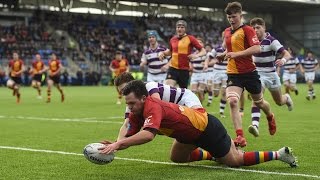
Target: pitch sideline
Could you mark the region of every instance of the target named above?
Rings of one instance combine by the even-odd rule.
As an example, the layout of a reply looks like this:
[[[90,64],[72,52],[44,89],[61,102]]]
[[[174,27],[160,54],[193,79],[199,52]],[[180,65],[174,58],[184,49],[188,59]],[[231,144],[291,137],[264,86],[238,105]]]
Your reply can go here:
[[[218,169],[234,171],[245,172],[255,173],[266,174],[270,175],[271,174],[275,175],[290,176],[304,177],[309,178],[313,178],[320,179],[320,176],[314,175],[305,174],[287,173],[275,172],[269,171],[255,170],[236,168],[223,167],[215,166],[202,165],[190,164],[181,164],[169,162],[154,161],[150,160],[137,159],[127,158],[115,157],[115,159],[129,161],[143,162],[146,163],[156,164],[173,165],[178,166],[197,167],[201,167],[214,169]],[[70,152],[56,151],[50,150],[46,150],[27,148],[18,147],[4,146],[0,146],[0,149],[18,150],[23,151],[37,152],[50,153],[57,154],[72,155],[83,156],[83,154],[76,153]]]

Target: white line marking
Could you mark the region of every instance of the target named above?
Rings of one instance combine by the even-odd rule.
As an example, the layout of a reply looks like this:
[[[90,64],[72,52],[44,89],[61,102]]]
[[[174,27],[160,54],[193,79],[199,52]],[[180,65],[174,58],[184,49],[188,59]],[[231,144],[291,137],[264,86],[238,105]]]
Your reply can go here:
[[[305,174],[291,173],[274,172],[270,171],[254,170],[237,168],[233,168],[216,166],[203,165],[191,164],[181,164],[169,162],[154,161],[150,160],[137,159],[127,158],[115,157],[115,159],[129,161],[143,162],[145,163],[158,164],[171,165],[180,166],[197,167],[201,167],[213,169],[218,169],[234,171],[247,172],[253,173],[268,174],[278,175],[287,176],[295,176],[300,177],[315,178],[320,179],[320,176],[316,175]],[[68,152],[59,151],[47,150],[35,149],[18,147],[4,146],[0,146],[0,149],[20,150],[23,151],[39,152],[48,153],[59,154],[70,155],[83,156],[83,154]]]
[[[100,123],[123,124],[123,122],[119,121],[111,121],[93,120],[95,119],[99,119],[94,117],[88,118],[53,118],[37,117],[33,117],[15,116],[0,116],[0,120],[3,119],[17,119],[30,120],[47,121],[53,121],[70,122],[77,122],[94,123]],[[122,120],[124,118],[122,117],[107,117],[104,119],[118,119]]]

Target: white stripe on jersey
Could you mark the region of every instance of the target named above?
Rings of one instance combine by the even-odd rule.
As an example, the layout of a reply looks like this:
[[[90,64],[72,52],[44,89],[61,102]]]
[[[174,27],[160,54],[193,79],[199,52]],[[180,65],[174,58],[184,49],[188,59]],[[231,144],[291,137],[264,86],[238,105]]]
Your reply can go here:
[[[191,61],[191,62],[193,66],[193,72],[196,73],[200,73],[205,71],[203,71],[204,65],[204,63],[207,57],[206,56],[203,56],[199,57]]]
[[[314,69],[318,63],[318,60],[316,59],[303,59],[301,62],[301,64],[303,67],[306,73],[307,72],[315,72]]]
[[[258,54],[253,56],[254,63],[256,63],[256,67],[257,71],[262,72],[274,72],[276,69],[277,68],[273,65],[269,66],[272,62],[273,64],[276,59],[276,53],[283,47],[278,40],[273,37],[268,33],[267,32],[267,36],[260,42],[261,52]]]
[[[289,73],[291,69],[296,69],[296,68],[299,63],[299,62],[298,58],[292,58],[288,60],[287,61],[283,66],[284,66],[284,71],[285,73]],[[293,72],[291,73],[296,73],[296,70]]]
[[[206,55],[206,59],[209,59],[210,61],[211,57],[213,57],[212,54],[212,52],[208,52]],[[213,70],[213,65],[209,66],[208,64],[208,69],[207,70],[208,72],[212,72]]]
[[[225,72],[226,72],[227,68],[227,64],[228,62],[229,61],[225,60],[221,62],[219,61],[216,63],[215,63],[213,67],[214,71]],[[216,52],[218,51],[214,49],[212,49],[210,56],[212,58],[216,58],[217,54],[219,53],[223,53],[222,50],[224,49],[220,49],[220,52]]]

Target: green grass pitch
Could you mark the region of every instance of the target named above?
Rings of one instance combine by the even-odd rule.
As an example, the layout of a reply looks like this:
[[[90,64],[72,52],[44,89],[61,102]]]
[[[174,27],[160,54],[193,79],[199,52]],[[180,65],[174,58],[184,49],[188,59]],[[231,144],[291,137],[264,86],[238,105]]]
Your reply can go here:
[[[183,166],[171,164],[169,156],[172,139],[166,137],[158,136],[150,143],[116,152],[117,159],[107,165],[95,165],[86,160],[82,155],[83,147],[87,144],[105,139],[112,140],[116,139],[120,127],[123,120],[125,105],[124,100],[122,105],[116,105],[116,92],[114,87],[64,87],[66,101],[61,103],[58,91],[53,88],[51,104],[45,103],[45,98],[40,100],[36,98],[36,91],[29,87],[21,87],[22,99],[20,105],[16,103],[11,91],[4,87],[0,87],[0,179],[90,179],[185,179],[276,179],[320,179],[320,137],[319,100],[307,101],[305,97],[307,92],[307,86],[299,85],[300,94],[296,97],[293,93],[294,108],[293,112],[288,112],[287,107],[278,107],[272,100],[268,91],[265,95],[276,115],[278,130],[274,136],[268,135],[267,123],[263,114],[261,118],[260,129],[260,137],[255,138],[246,131],[251,120],[250,111],[250,101],[246,101],[245,114],[243,121],[243,125],[248,142],[248,146],[243,150],[247,151],[258,150],[277,150],[284,146],[292,147],[299,160],[299,168],[292,168],[281,162],[271,162],[249,167],[231,169],[211,161],[194,162]],[[229,107],[226,111],[227,117],[221,120],[233,138],[235,135],[229,114]],[[206,110],[215,115],[218,110],[218,99],[214,99],[212,105]],[[18,148],[28,148],[32,150],[50,150],[49,152],[39,151],[26,151]],[[320,85],[315,86],[316,93],[320,94]],[[69,152],[75,154],[59,154],[55,151]],[[43,87],[43,95],[46,91],[45,87]]]

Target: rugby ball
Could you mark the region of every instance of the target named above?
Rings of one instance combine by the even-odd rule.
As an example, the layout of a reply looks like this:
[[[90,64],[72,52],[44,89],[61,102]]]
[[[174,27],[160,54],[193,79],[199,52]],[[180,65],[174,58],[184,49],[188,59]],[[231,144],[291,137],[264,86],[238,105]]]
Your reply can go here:
[[[99,153],[99,151],[98,149],[105,146],[104,144],[98,143],[91,143],[84,147],[83,153],[86,159],[91,162],[97,164],[102,165],[107,164],[113,161],[114,157],[115,157],[114,153],[104,154]]]

